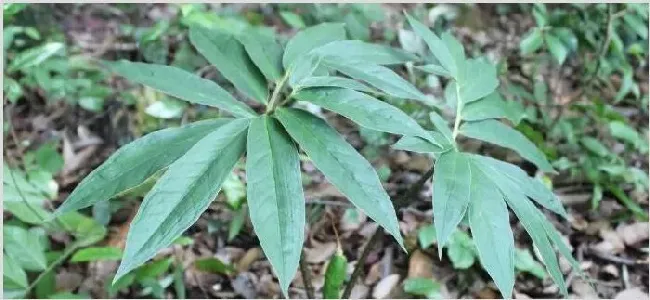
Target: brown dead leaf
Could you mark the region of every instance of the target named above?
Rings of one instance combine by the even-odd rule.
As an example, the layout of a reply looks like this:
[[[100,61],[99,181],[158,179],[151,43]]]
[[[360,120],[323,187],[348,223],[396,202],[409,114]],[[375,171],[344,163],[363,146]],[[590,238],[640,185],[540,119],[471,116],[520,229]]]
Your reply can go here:
[[[432,163],[430,158],[426,156],[422,155],[413,155],[408,161],[405,165],[405,168],[408,170],[423,172],[427,172],[431,167]]]
[[[400,274],[391,274],[378,282],[373,291],[372,297],[376,299],[384,299],[389,298],[393,292],[395,292],[396,288],[397,288],[400,281]]]
[[[623,225],[625,224],[619,225],[616,229],[616,231],[623,240],[626,246],[631,246],[645,240],[648,240],[649,232],[649,222],[635,222],[637,223]]]
[[[71,291],[77,289],[81,284],[83,280],[83,276],[80,274],[75,272],[71,272],[64,270],[56,274],[56,289],[59,290]]]
[[[381,276],[380,267],[380,263],[374,263],[370,268],[364,280],[364,284],[370,286],[374,284],[379,280]]]
[[[627,300],[644,299],[648,299],[649,295],[641,290],[641,288],[636,287],[634,288],[627,289],[621,292],[616,295],[615,300]]]
[[[259,259],[262,253],[261,249],[259,248],[252,248],[246,251],[246,252],[241,259],[237,262],[236,266],[236,270],[240,273],[248,270],[249,269],[251,264]]]
[[[602,229],[600,232],[600,236],[604,240],[594,246],[594,249],[602,253],[607,254],[616,254],[622,252],[624,249],[624,243],[621,237],[614,231],[610,229]]]
[[[356,284],[353,288],[350,295],[350,299],[367,299],[370,288],[364,285]]]
[[[324,243],[312,242],[313,246],[312,248],[304,248],[305,256],[305,261],[309,263],[319,263],[323,262],[327,260],[335,253],[337,246],[336,242],[328,242]]]
[[[232,287],[236,292],[242,296],[247,299],[252,299],[257,298],[257,293],[255,281],[255,274],[248,272],[244,272],[237,275],[231,282]]]
[[[423,253],[419,250],[416,250],[411,256],[409,260],[409,266],[407,278],[413,278],[420,277],[429,278],[433,278],[433,262],[427,255]]]
[[[581,299],[599,299],[599,297],[597,293],[594,289],[592,289],[590,285],[580,278],[575,278],[572,282],[571,286],[573,293],[577,294]]]
[[[616,278],[618,278],[620,274],[619,270],[616,266],[612,264],[609,264],[602,268],[602,271]]]

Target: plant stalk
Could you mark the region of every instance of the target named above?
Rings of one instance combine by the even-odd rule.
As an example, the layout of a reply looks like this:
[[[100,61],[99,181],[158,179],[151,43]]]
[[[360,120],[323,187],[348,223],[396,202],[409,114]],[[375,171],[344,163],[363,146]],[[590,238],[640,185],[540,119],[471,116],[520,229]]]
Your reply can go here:
[[[268,114],[274,111],[278,103],[279,96],[285,85],[289,77],[290,72],[287,72],[283,78],[277,83],[274,89],[270,100],[267,106],[266,113]]]
[[[375,245],[383,235],[384,231],[380,226],[366,245],[356,264],[352,274],[342,296],[342,299],[350,298],[352,290],[358,278],[361,274],[365,260]],[[421,190],[427,180],[431,178],[434,173],[434,166],[432,166],[425,174],[421,176],[419,180],[408,189],[404,196],[394,202],[396,212],[408,204],[410,200],[416,196]]]

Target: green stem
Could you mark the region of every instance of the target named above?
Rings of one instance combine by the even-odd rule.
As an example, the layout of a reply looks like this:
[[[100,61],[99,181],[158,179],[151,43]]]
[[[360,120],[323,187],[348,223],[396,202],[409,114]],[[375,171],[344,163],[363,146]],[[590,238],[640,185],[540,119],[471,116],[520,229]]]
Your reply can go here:
[[[266,112],[267,114],[273,112],[278,104],[277,104],[279,97],[279,96],[285,85],[289,77],[290,72],[287,72],[283,78],[277,83],[275,87],[268,105],[267,106]]]
[[[457,106],[455,119],[454,122],[454,126],[452,135],[455,142],[455,140],[459,131],[459,127],[461,119],[461,113],[463,106],[460,96],[460,90],[458,82],[456,82],[456,96],[457,100],[456,105]]]

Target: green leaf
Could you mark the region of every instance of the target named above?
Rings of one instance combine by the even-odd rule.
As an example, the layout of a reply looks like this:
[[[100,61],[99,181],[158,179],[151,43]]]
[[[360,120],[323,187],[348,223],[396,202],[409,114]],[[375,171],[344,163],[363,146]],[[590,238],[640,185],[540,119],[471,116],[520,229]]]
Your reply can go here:
[[[346,278],[347,270],[347,259],[339,248],[336,253],[332,256],[329,262],[326,270],[323,291],[323,299],[340,299],[340,294],[341,288]]]
[[[356,206],[390,233],[402,247],[403,240],[399,230],[398,223],[394,208],[389,197],[383,188],[375,170],[368,162],[331,127],[323,120],[304,111],[295,109],[280,108],[276,112],[276,116],[291,136],[312,160],[315,166],[322,171],[326,178]]]
[[[407,151],[419,153],[441,153],[448,150],[450,148],[446,147],[444,148],[432,143],[428,140],[423,139],[418,137],[410,136],[403,136],[400,140],[392,146],[394,149]],[[440,133],[436,132],[429,131],[429,134],[437,141],[444,141],[445,139]]]
[[[638,146],[643,142],[638,132],[633,128],[621,121],[613,121],[609,123],[609,128],[611,133],[614,137],[627,142],[633,145]]]
[[[568,215],[561,202],[553,192],[546,187],[542,182],[534,178],[529,177],[525,172],[518,167],[514,165],[489,157],[474,155],[473,159],[478,162],[485,171],[486,174],[499,174],[499,178],[502,178],[511,182],[522,192],[527,196],[531,198],[539,204],[552,211],[566,218]]]
[[[421,248],[424,249],[428,248],[432,245],[437,242],[436,234],[436,230],[435,226],[432,224],[420,228],[418,231],[418,240]]]
[[[287,11],[282,11],[281,10],[280,15],[285,22],[290,26],[293,28],[300,29],[304,28],[306,26],[301,16],[297,14]]]
[[[20,288],[27,288],[28,286],[27,277],[25,272],[17,261],[5,253],[4,252],[3,259],[3,289]],[[5,250],[7,246],[5,243]]]
[[[402,50],[378,44],[368,43],[358,40],[338,40],[326,44],[312,50],[310,54],[320,56],[327,60],[358,61],[363,61],[370,64],[387,65],[402,64],[411,61],[418,61],[417,56]]]
[[[135,275],[135,281],[141,282],[145,279],[152,278],[156,278],[167,272],[171,265],[173,261],[172,256],[167,258],[158,260],[147,263],[134,270],[133,274]]]
[[[47,262],[42,244],[38,236],[31,233],[21,227],[6,225],[3,229],[3,246],[5,253],[24,269],[28,271],[41,271],[47,269]]]
[[[533,28],[525,37],[521,39],[519,47],[522,55],[527,55],[535,52],[540,49],[543,44],[544,40],[543,39],[543,35],[542,31],[538,28]]]
[[[459,94],[457,95],[463,105],[480,99],[492,93],[498,87],[499,83],[495,66],[488,62],[478,59],[470,59],[465,62],[463,69],[465,73],[463,78],[457,80]]]
[[[189,33],[189,37],[191,42],[198,51],[213,65],[217,68],[222,75],[232,83],[237,89],[245,94],[249,97],[261,103],[267,103],[268,91],[266,81],[260,72],[250,59],[244,47],[234,36],[218,30],[205,28],[200,26],[191,26]]]
[[[452,77],[457,77],[459,66],[457,66],[450,50],[445,43],[426,26],[408,14],[405,14],[409,23],[417,35],[421,37],[428,45],[429,49],[440,63],[442,67],[444,67]]]
[[[253,62],[260,70],[269,81],[277,81],[281,80],[284,71],[283,70],[282,61],[283,49],[277,42],[274,37],[263,33],[258,29],[250,27],[244,30],[242,34],[239,37],[240,42],[244,45],[245,49]]]
[[[546,273],[543,266],[533,258],[531,252],[527,249],[515,248],[515,269],[522,272],[526,272],[531,274],[541,279],[546,279]]]
[[[592,137],[587,137],[580,138],[580,143],[588,150],[593,153],[601,157],[605,157],[609,156],[610,152],[609,149],[598,140]]]
[[[423,94],[407,81],[391,70],[383,66],[373,64],[362,61],[346,61],[334,59],[324,59],[322,63],[327,66],[355,79],[364,81],[389,95],[400,98],[417,100],[430,105],[433,101]]]
[[[435,163],[435,175],[433,183],[434,224],[436,228],[436,235],[438,239],[438,249],[439,255],[442,255],[442,249],[447,243],[451,235],[464,216],[470,202],[472,182],[470,160],[465,154],[454,151],[443,153]]]
[[[72,262],[85,262],[92,261],[115,260],[120,260],[122,257],[122,251],[120,248],[112,247],[92,247],[88,248],[85,248],[78,251],[74,254],[70,260]]]
[[[418,296],[423,296],[429,299],[442,299],[441,291],[441,285],[437,282],[430,278],[417,277],[415,278],[407,278],[404,282],[404,291],[410,294]]]
[[[283,293],[287,295],[289,286],[297,270],[304,239],[305,215],[305,202],[302,187],[298,149],[279,123],[271,117],[263,116],[252,121],[248,132],[246,172],[247,176],[247,189],[250,218],[265,255],[269,260],[279,280]]]
[[[520,132],[515,130],[496,120],[486,120],[464,123],[459,130],[464,135],[468,137],[477,139],[511,149],[518,153],[519,155],[535,164],[539,169],[545,172],[554,172],[552,167],[542,152]]]
[[[59,216],[56,220],[54,220],[47,225],[72,234],[75,238],[75,245],[78,247],[87,247],[103,239],[106,235],[107,229],[92,218],[89,217],[74,211]]]
[[[193,123],[182,127],[165,129],[148,134],[120,148],[101,165],[84,178],[73,192],[57,210],[54,214],[61,215],[66,212],[78,210],[102,201],[106,201],[119,193],[136,187],[160,170],[168,166],[184,154],[195,144],[213,130],[228,123],[231,119],[213,119]]]
[[[309,102],[327,109],[342,115],[360,125],[370,129],[409,136],[416,136],[429,140],[430,136],[418,123],[399,109],[385,102],[380,101],[373,97],[363,93],[347,89],[337,88],[319,88],[315,89],[302,90],[294,95],[296,99]]]
[[[456,230],[449,240],[447,251],[447,254],[452,262],[454,269],[467,269],[473,265],[476,260],[475,253],[475,246],[472,240],[467,233],[459,230]]]
[[[559,286],[561,292],[566,297],[568,293],[566,285],[559,267],[557,258],[547,235],[544,226],[545,221],[543,216],[527,198],[523,193],[521,193],[513,183],[507,180],[498,180],[500,174],[491,173],[495,183],[504,194],[506,201],[532,239],[534,244],[540,252],[543,261],[554,282]]]
[[[562,65],[566,59],[569,53],[569,49],[565,46],[559,38],[549,33],[544,35],[544,39],[547,46],[549,50],[554,57],[557,61],[559,65]]]
[[[63,52],[65,46],[63,43],[55,42],[51,42],[37,47],[30,48],[29,49],[17,54],[12,60],[7,69],[9,73],[19,70],[24,70],[31,67],[37,66],[42,63],[49,58],[59,53]]]
[[[431,111],[429,115],[430,120],[442,135],[443,135],[447,142],[447,144],[453,145],[455,144],[455,140],[454,139],[453,134],[446,120],[443,119],[439,114],[434,111]]]
[[[520,120],[520,113],[513,112],[512,106],[502,98],[503,97],[496,91],[479,100],[469,103],[463,107],[461,115],[462,119],[466,121],[477,121],[494,118],[506,118],[517,125]]]
[[[210,273],[215,274],[230,275],[236,272],[235,268],[231,265],[227,264],[223,262],[217,258],[206,258],[202,259],[197,259],[194,263],[195,268],[201,271]]]
[[[416,68],[421,70],[425,72],[440,76],[449,77],[451,77],[451,75],[447,70],[442,67],[438,65],[432,64],[428,64],[430,65],[418,66]]]
[[[231,209],[235,210],[239,210],[246,199],[246,186],[235,172],[232,172],[227,178],[222,185],[222,189],[226,197],[226,202]]]
[[[217,195],[223,182],[230,173],[244,151],[246,143],[246,130],[250,121],[246,119],[240,119],[229,122],[208,134],[189,149],[187,153],[171,164],[165,173],[145,198],[142,203],[137,214],[131,224],[127,239],[124,257],[113,282],[154,256],[158,250],[168,246],[198,219],[200,215]]]
[[[336,87],[372,93],[376,92],[375,90],[357,81],[350,79],[342,77],[330,76],[315,76],[313,77],[308,77],[303,79],[294,86],[294,89],[297,90],[313,87]]]
[[[252,117],[256,115],[254,111],[245,104],[237,100],[212,80],[205,79],[184,70],[175,67],[141,63],[136,63],[122,60],[117,62],[107,63],[115,72],[129,80],[135,82],[148,86],[166,94],[194,103],[216,107],[229,112],[238,117]]]
[[[243,206],[233,213],[234,214],[232,220],[230,221],[227,241],[229,242],[233,240],[239,233],[243,227],[245,223],[248,212],[246,206]]]
[[[299,32],[287,43],[283,57],[283,65],[286,70],[292,70],[292,64],[300,57],[309,53],[313,49],[331,42],[339,40],[344,40],[346,37],[346,33],[343,24],[337,23],[325,23],[307,28]]]
[[[485,269],[490,274],[505,299],[511,297],[514,284],[514,240],[509,221],[509,215],[507,207],[500,190],[493,184],[488,176],[472,164],[471,174],[472,180],[470,195],[470,204],[468,210],[469,224],[481,263]]]

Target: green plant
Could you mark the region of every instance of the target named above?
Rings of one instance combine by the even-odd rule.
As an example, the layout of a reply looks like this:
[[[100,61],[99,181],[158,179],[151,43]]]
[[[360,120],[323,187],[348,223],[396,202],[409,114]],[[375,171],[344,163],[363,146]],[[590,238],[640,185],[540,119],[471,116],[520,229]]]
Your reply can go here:
[[[325,121],[304,110],[290,107],[298,101],[310,103],[339,114],[368,129],[404,135],[395,147],[420,152],[433,152],[436,158],[434,187],[435,225],[440,248],[444,247],[461,219],[467,214],[481,262],[506,297],[511,295],[514,282],[514,242],[508,220],[507,202],[521,220],[538,247],[554,280],[567,293],[551,242],[576,266],[570,252],[558,233],[527,197],[562,216],[566,214],[556,197],[540,183],[515,166],[490,158],[461,152],[454,140],[459,133],[513,149],[545,171],[554,171],[543,155],[522,135],[492,118],[501,117],[503,112],[497,108],[490,114],[469,122],[471,107],[482,107],[493,103],[482,100],[496,89],[498,82],[494,66],[483,60],[466,58],[461,44],[447,33],[440,39],[423,25],[408,16],[414,31],[423,38],[441,65],[431,64],[419,68],[455,79],[448,93],[449,103],[455,103],[457,115],[452,131],[436,113],[430,115],[437,131],[426,131],[404,112],[377,98],[390,97],[413,100],[432,106],[432,100],[385,66],[420,61],[418,57],[400,50],[355,40],[347,40],[343,24],[325,23],[299,31],[283,48],[272,32],[252,27],[234,33],[195,25],[189,28],[190,43],[246,98],[265,107],[262,115],[235,98],[214,82],[175,67],[123,61],[105,63],[114,71],[126,78],[189,102],[215,107],[232,114],[235,118],[210,119],[151,133],[123,147],[84,179],[58,210],[59,214],[84,208],[133,188],[157,174],[162,174],[144,200],[130,227],[123,259],[114,280],[118,282],[170,244],[197,220],[216,196],[242,155],[246,152],[247,200],[249,214],[260,243],[276,274],[285,295],[299,264],[305,223],[305,208],[301,182],[298,145],[315,165],[356,206],[385,229],[403,247],[394,208],[373,167]],[[348,77],[335,76],[335,71]]]
[[[495,91],[499,83],[494,66],[482,59],[466,59],[463,46],[447,32],[440,39],[424,25],[408,15],[407,19],[416,34],[423,38],[438,62],[419,67],[423,71],[449,77],[452,81],[445,91],[446,103],[456,108],[456,114],[452,129],[436,112],[431,112],[431,121],[439,132],[434,132],[443,145],[435,145],[419,137],[405,136],[396,144],[396,148],[418,152],[431,153],[436,157],[433,191],[434,221],[439,255],[463,218],[467,218],[481,263],[494,280],[504,297],[510,297],[514,283],[515,246],[509,221],[508,207],[515,213],[539,250],[549,273],[564,295],[567,295],[567,288],[559,268],[553,246],[557,247],[560,252],[579,273],[579,267],[561,236],[529,198],[538,204],[566,218],[566,213],[556,196],[539,181],[528,176],[524,171],[513,165],[488,157],[462,152],[456,141],[458,135],[481,140],[513,150],[545,172],[555,172],[544,155],[523,135],[495,119],[508,116],[505,105],[494,106],[486,97]],[[475,112],[485,112],[488,107],[490,112],[475,116]]]
[[[343,115],[371,129],[432,139],[425,130],[401,111],[358,90],[380,94],[376,90],[355,80],[331,75],[334,70],[363,81],[386,94],[427,102],[428,98],[384,65],[400,64],[417,58],[399,50],[357,41],[346,41],[343,25],[327,23],[305,29],[294,36],[283,48],[268,31],[249,28],[236,35],[199,26],[191,27],[189,35],[192,43],[235,87],[250,99],[266,106],[264,115],[259,115],[252,109],[229,94],[215,83],[174,67],[122,61],[107,63],[112,69],[129,80],[144,84],[178,98],[191,102],[216,107],[231,113],[237,119],[212,119],[152,133],[121,148],[102,165],[85,178],[58,210],[59,214],[83,208],[108,199],[125,190],[135,187],[157,172],[165,172],[146,197],[131,225],[123,258],[115,282],[155,255],[158,250],[167,246],[196,220],[218,193],[222,185],[243,153],[248,153],[246,162],[248,210],[257,236],[279,279],[284,293],[296,271],[302,246],[305,214],[296,141],[325,176],[357,206],[390,232],[401,245],[402,241],[393,207],[372,166],[323,120],[303,110],[285,107],[297,99],[315,104]],[[269,94],[267,80],[272,83],[273,89]]]

